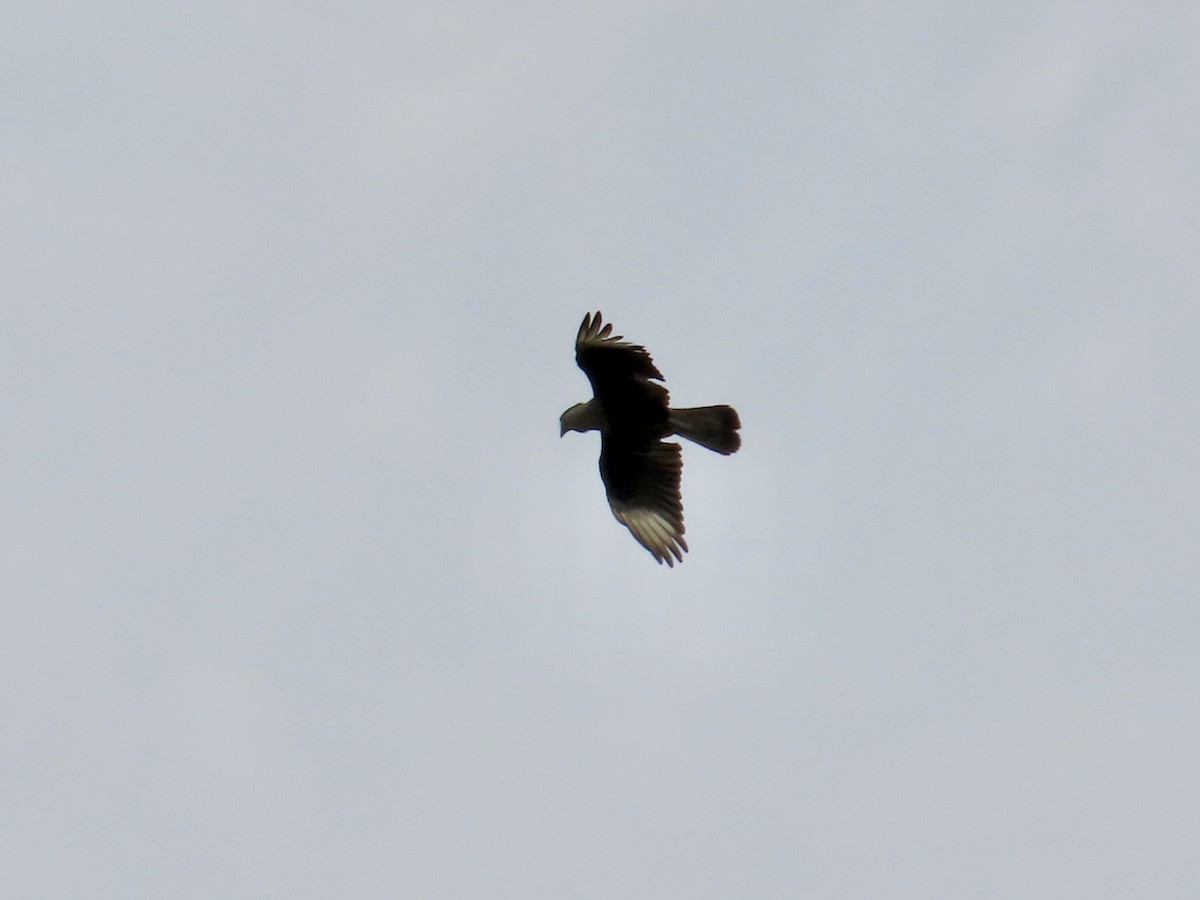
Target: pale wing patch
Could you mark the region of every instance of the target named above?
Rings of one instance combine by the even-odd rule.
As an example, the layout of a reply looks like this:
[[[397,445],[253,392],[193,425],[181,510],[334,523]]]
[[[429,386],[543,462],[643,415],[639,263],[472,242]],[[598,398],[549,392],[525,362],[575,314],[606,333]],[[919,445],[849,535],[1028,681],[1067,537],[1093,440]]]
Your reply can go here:
[[[665,562],[672,568],[676,560],[681,561],[688,548],[683,536],[684,528],[682,522],[657,509],[635,506],[619,501],[610,503],[614,516],[629,529],[637,541],[651,553],[659,563]]]

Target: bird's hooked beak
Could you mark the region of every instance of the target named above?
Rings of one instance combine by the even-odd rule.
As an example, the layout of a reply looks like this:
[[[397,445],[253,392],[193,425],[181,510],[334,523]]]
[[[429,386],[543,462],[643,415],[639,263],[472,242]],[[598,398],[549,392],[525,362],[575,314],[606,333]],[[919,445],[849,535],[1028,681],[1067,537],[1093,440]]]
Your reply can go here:
[[[568,430],[565,423],[561,417],[560,420],[560,438],[564,436],[567,430]]]

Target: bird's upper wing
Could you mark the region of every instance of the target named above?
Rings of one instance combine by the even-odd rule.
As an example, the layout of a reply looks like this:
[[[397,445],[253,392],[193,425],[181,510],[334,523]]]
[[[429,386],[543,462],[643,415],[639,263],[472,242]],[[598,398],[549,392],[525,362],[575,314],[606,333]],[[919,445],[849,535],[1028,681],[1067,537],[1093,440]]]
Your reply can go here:
[[[681,561],[688,548],[683,536],[685,530],[680,489],[682,460],[680,444],[656,441],[649,443],[629,442],[605,433],[602,437],[600,471],[613,514],[656,559],[673,567],[675,559]]]
[[[663,385],[655,383],[664,379],[644,347],[623,341],[622,336],[612,334],[612,325],[602,323],[600,312],[584,316],[576,341],[576,361],[590,381],[596,398],[607,413],[612,424],[617,425],[624,418],[640,423],[666,420],[668,405],[668,391]]]

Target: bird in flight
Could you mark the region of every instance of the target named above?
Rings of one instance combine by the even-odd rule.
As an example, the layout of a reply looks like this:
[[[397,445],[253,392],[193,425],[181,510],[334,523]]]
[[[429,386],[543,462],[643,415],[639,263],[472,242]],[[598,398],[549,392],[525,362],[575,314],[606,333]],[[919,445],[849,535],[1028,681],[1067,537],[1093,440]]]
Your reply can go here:
[[[644,347],[623,341],[597,313],[585,315],[576,338],[576,361],[591,383],[594,398],[568,408],[560,418],[560,437],[570,431],[601,431],[600,473],[613,514],[658,561],[672,567],[687,550],[680,489],[682,465],[681,444],[662,440],[675,434],[723,455],[735,453],[741,445],[739,415],[728,405],[671,409],[663,377]]]

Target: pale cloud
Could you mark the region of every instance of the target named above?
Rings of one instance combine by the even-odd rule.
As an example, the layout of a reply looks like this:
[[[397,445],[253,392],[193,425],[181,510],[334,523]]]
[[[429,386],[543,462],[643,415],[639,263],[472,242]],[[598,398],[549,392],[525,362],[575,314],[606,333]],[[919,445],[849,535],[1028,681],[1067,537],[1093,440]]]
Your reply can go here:
[[[1058,3],[979,11],[945,4],[805,10],[792,4],[528,4],[498,11],[457,4],[25,8],[6,62],[6,202],[0,220],[6,286],[4,560],[11,606],[0,653],[0,699],[12,737],[0,751],[6,886],[20,896],[914,896],[973,894],[1187,896],[1195,882],[1195,634],[1195,308],[1195,66],[1186,8]],[[581,314],[595,308],[655,355],[677,400],[732,402],[743,415],[744,450],[721,464],[684,454],[689,559],[661,570],[613,522],[597,480],[595,442],[558,440],[556,415],[587,388],[570,348]]]

